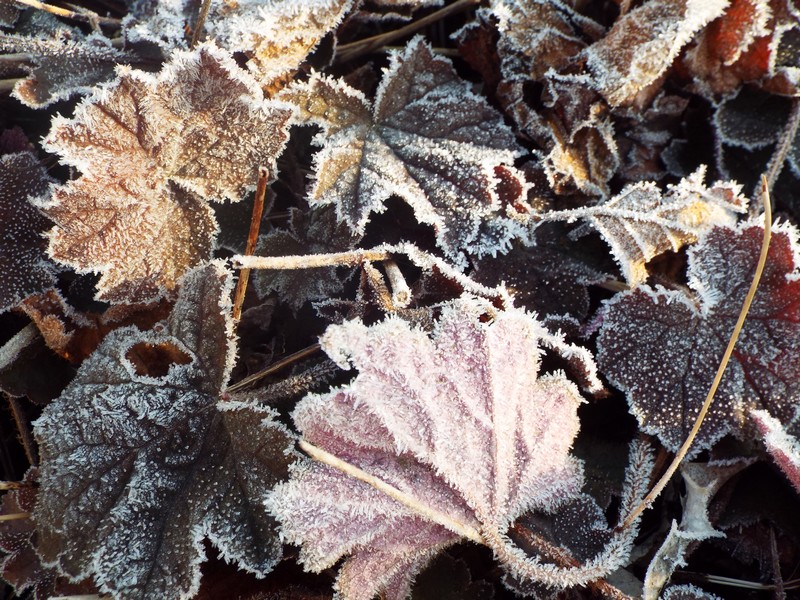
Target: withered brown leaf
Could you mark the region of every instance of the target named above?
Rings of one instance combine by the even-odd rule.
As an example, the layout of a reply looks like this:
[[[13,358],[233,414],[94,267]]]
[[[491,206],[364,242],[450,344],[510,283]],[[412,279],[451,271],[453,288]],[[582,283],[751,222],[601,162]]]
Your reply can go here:
[[[209,43],[192,52],[178,52],[157,76],[121,67],[118,81],[98,91],[77,108],[75,119],[56,118],[44,146],[59,155],[63,163],[77,167],[84,175],[56,189],[51,199],[41,201],[45,211],[58,225],[49,233],[51,256],[82,271],[101,272],[97,298],[112,302],[140,302],[155,299],[165,290],[172,290],[186,270],[209,259],[217,229],[208,201],[237,200],[256,185],[258,165],[266,165],[274,174],[275,160],[285,144],[291,108],[265,100],[259,87],[226,53]]]

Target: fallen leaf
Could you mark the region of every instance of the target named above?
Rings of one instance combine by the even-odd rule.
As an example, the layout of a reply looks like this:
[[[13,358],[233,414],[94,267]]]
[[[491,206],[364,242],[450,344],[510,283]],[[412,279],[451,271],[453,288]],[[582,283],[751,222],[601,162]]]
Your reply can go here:
[[[274,175],[276,158],[285,145],[287,122],[291,114],[289,107],[266,101],[253,80],[225,53],[209,43],[192,52],[176,52],[171,62],[157,75],[121,68],[119,80],[78,105],[75,119],[56,118],[44,146],[83,173],[81,177],[55,189],[52,198],[42,198],[40,204],[57,225],[50,233],[50,255],[82,272],[93,271],[103,273],[98,285],[98,299],[114,302],[147,302],[174,288],[183,273],[210,258],[217,227],[208,201],[237,201],[256,184],[258,165],[266,165]]]
[[[456,74],[449,60],[435,55],[427,44],[418,36],[401,53],[394,53],[372,105],[365,96],[342,81],[315,74],[305,83],[289,87],[279,97],[300,106],[301,121],[321,125],[325,132],[315,139],[323,148],[315,157],[315,179],[310,195],[313,202],[336,205],[337,215],[355,232],[363,233],[371,213],[385,210],[384,202],[396,194],[411,206],[418,221],[435,226],[438,245],[451,257],[464,262],[464,252],[483,255],[506,251],[512,238],[522,233],[519,221],[530,210],[524,199],[524,177],[510,165],[522,151],[500,115]],[[507,179],[515,181],[517,192],[506,199],[498,192],[501,185],[510,190]]]
[[[148,333],[133,327],[118,329],[108,335],[58,399],[49,405],[33,426],[41,455],[40,491],[35,513],[39,538],[38,551],[47,562],[54,563],[71,578],[91,575],[102,590],[120,598],[189,598],[198,590],[203,538],[208,537],[225,559],[263,577],[282,556],[275,521],[263,510],[262,497],[288,470],[291,433],[273,420],[276,415],[271,409],[237,402],[219,402],[236,354],[230,311],[231,275],[216,263],[191,272],[184,278],[181,293],[169,320]],[[152,371],[148,360],[136,360],[133,353],[144,344],[155,348],[155,355],[173,361]]]
[[[627,393],[628,402],[643,431],[656,435],[668,450],[675,451],[686,438],[707,395],[749,287],[758,258],[763,234],[762,228],[749,222],[735,228],[717,227],[709,231],[689,252],[688,278],[693,293],[643,286],[619,294],[606,304],[598,344],[598,363],[611,384]],[[764,274],[733,354],[710,409],[690,450],[690,457],[710,447],[727,433],[740,437],[752,434],[747,412],[760,408],[789,425],[797,420],[797,397],[800,378],[800,313],[796,230],[789,224],[775,226]]]

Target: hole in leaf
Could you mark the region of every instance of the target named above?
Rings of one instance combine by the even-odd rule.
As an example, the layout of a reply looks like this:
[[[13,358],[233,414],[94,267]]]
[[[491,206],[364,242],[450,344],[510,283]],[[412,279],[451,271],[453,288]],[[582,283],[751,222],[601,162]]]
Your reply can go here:
[[[168,373],[171,366],[188,364],[192,361],[191,357],[173,344],[166,342],[155,344],[141,342],[132,346],[126,353],[126,357],[134,367],[136,374],[140,376],[165,377]]]

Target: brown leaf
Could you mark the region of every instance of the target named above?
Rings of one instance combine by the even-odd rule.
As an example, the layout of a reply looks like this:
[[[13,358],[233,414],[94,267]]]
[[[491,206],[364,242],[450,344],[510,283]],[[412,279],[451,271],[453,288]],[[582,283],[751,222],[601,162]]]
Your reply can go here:
[[[82,271],[102,272],[97,298],[113,302],[140,302],[155,299],[166,290],[172,290],[185,271],[209,259],[217,229],[208,201],[238,200],[255,185],[259,165],[267,165],[274,174],[275,160],[286,142],[286,126],[291,113],[288,107],[264,101],[261,91],[225,52],[208,43],[192,53],[179,52],[157,76],[121,68],[119,80],[81,104],[72,120],[57,117],[44,145],[84,173],[80,178],[57,188],[51,201],[42,203],[47,214],[58,224],[50,233],[50,255]]]

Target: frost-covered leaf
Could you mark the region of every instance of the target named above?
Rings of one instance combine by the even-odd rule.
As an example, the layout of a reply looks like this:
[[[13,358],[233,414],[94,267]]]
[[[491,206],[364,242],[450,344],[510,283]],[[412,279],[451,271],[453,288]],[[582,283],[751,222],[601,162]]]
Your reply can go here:
[[[113,78],[116,65],[138,62],[133,54],[113,47],[111,40],[96,32],[86,36],[76,28],[61,26],[55,29],[47,30],[35,36],[0,33],[0,52],[16,53],[24,57],[21,64],[30,75],[15,85],[13,95],[24,104],[33,108],[43,108],[59,100],[64,100],[77,93],[85,94],[91,92],[96,84]]]
[[[240,0],[236,2],[212,2],[205,26],[207,36],[229,52],[244,52],[249,59],[247,66],[261,85],[268,85],[278,78],[295,71],[326,34],[334,30],[353,6],[353,0],[274,0],[267,2],[260,0]],[[155,42],[169,49],[186,47],[185,29],[194,25],[196,3],[191,0],[160,0],[142,4],[126,22],[129,39]]]
[[[627,282],[633,286],[643,282],[647,279],[646,262],[667,250],[677,251],[687,244],[695,242],[700,235],[714,226],[735,224],[737,214],[747,210],[747,200],[739,192],[739,186],[730,182],[719,182],[710,188],[702,184],[705,170],[701,168],[675,185],[670,185],[664,194],[654,183],[645,182],[627,186],[621,193],[600,205],[566,212],[573,218],[583,218],[595,228],[609,244]]]
[[[217,229],[208,201],[237,200],[256,185],[258,165],[266,165],[274,174],[275,160],[286,142],[286,123],[292,113],[288,107],[266,101],[253,80],[224,52],[210,44],[190,53],[179,52],[157,76],[121,68],[119,79],[78,106],[75,119],[56,118],[44,146],[83,173],[80,178],[56,188],[51,199],[41,201],[47,214],[58,224],[50,233],[50,255],[80,270],[101,272],[97,298],[114,302],[148,301],[173,288],[184,272],[209,259]]]
[[[735,95],[720,102],[714,116],[714,123],[718,144],[718,159],[721,169],[727,170],[726,159],[726,148],[731,146],[742,148],[751,152],[782,141],[785,127],[791,113],[791,99],[771,94],[755,88],[745,87],[738,91]],[[795,174],[800,175],[800,136],[796,135],[790,144],[787,154],[787,161]]]
[[[795,436],[788,433],[781,422],[764,410],[753,410],[750,414],[756,425],[765,443],[767,450],[784,473],[796,490],[800,493],[800,443]]]
[[[280,519],[285,539],[302,545],[300,559],[309,570],[321,571],[348,554],[335,585],[344,598],[368,600],[382,590],[388,598],[404,598],[415,574],[442,548],[465,538],[487,544],[513,576],[558,585],[575,585],[601,576],[625,559],[629,545],[621,542],[583,566],[560,568],[525,554],[504,535],[514,520],[528,511],[553,511],[578,494],[583,479],[579,462],[568,453],[577,429],[578,390],[562,373],[540,374],[540,361],[544,348],[550,346],[563,353],[586,354],[549,334],[534,318],[518,309],[494,313],[491,322],[480,322],[488,305],[466,297],[444,306],[432,336],[393,316],[370,328],[357,320],[329,328],[321,339],[322,347],[341,367],[355,367],[360,372],[350,384],[323,395],[309,395],[297,407],[292,417],[306,440],[414,498],[415,509],[340,471],[315,461],[296,465],[290,481],[277,487],[267,500],[271,511]]]
[[[490,3],[490,8],[481,10],[480,19],[495,21],[500,35],[498,42],[498,52],[502,60],[502,69],[506,79],[518,79],[524,72],[530,79],[541,80],[549,69],[558,71],[567,66],[572,58],[582,51],[587,44],[580,34],[584,27],[596,32],[600,27],[579,13],[567,3],[550,0],[517,1],[513,0],[495,0]]]
[[[46,254],[46,242],[41,235],[50,226],[49,222],[27,199],[45,193],[52,181],[45,169],[30,151],[0,155],[0,281],[0,313],[8,310],[30,295],[44,290],[54,285],[54,266]]]
[[[684,442],[710,387],[751,282],[760,251],[763,229],[747,222],[736,228],[714,228],[689,250],[689,283],[694,293],[643,286],[617,295],[607,304],[598,342],[598,360],[603,372],[613,385],[627,392],[630,407],[645,432],[656,435],[667,448],[674,451]],[[747,412],[760,407],[788,425],[797,419],[800,376],[800,285],[794,227],[786,224],[774,228],[766,269],[732,357],[713,402],[689,454],[695,455],[729,433],[739,436],[748,436]]]
[[[89,583],[71,584],[53,568],[44,566],[36,552],[37,537],[35,524],[29,516],[22,518],[13,518],[9,520],[0,520],[0,552],[6,555],[0,557],[0,572],[2,579],[13,587],[15,598],[28,597],[37,600],[47,600],[52,597],[70,594],[88,593],[95,590]],[[36,503],[38,470],[34,467],[29,469],[19,487],[5,493],[0,504],[0,516],[10,516],[32,512]]]
[[[697,33],[711,21],[721,15],[728,4],[728,0],[650,0],[633,9],[618,20],[604,38],[584,51],[587,66],[594,78],[594,84],[612,106],[634,103],[638,94],[653,84],[670,67],[680,51]]]
[[[47,407],[34,429],[41,453],[40,493],[35,513],[41,555],[72,577],[92,575],[101,588],[119,598],[189,598],[198,588],[203,537],[208,537],[225,559],[261,576],[270,570],[282,553],[274,520],[264,510],[261,497],[288,471],[290,433],[272,420],[275,415],[270,409],[233,402],[219,402],[236,353],[229,313],[230,275],[217,264],[190,272],[184,279],[181,292],[170,319],[149,333],[130,326],[110,333],[58,399]]]
[[[715,20],[698,36],[696,45],[685,53],[683,64],[694,77],[699,91],[708,97],[717,98],[735,93],[744,83],[752,83],[765,90],[784,95],[796,95],[800,79],[800,67],[798,63],[798,39],[800,35],[800,10],[792,0],[731,0],[724,14]]]
[[[352,233],[346,224],[338,223],[334,208],[329,206],[313,209],[308,213],[304,213],[298,209],[291,209],[290,230],[277,229],[271,232],[260,241],[256,254],[260,256],[278,256],[333,253],[352,249],[361,237]],[[260,271],[255,275],[255,281],[261,295],[266,295],[273,291],[277,292],[281,301],[288,303],[296,311],[307,301],[322,300],[340,293],[344,282],[352,273],[352,269],[337,273],[336,267],[324,267],[315,269]]]
[[[567,247],[565,240],[542,229],[537,231],[536,245],[530,248],[514,248],[505,256],[486,258],[476,262],[476,268],[470,276],[480,283],[489,286],[505,285],[514,298],[515,305],[521,306],[545,319],[549,317],[567,316],[582,322],[588,315],[590,302],[587,285],[609,278],[579,259],[570,250],[574,250],[574,243]]]
[[[457,76],[449,60],[435,55],[419,36],[410,42],[402,53],[395,53],[379,87],[374,104],[344,82],[315,74],[308,82],[289,88],[280,96],[300,106],[302,121],[321,125],[325,132],[316,139],[324,147],[315,157],[316,176],[311,193],[312,200],[321,204],[336,203],[337,215],[355,231],[362,233],[371,213],[385,210],[384,202],[393,194],[403,198],[413,209],[418,222],[434,225],[438,244],[453,258],[462,258],[465,251],[479,255],[492,254],[507,249],[510,239],[521,232],[517,219],[530,210],[524,200],[524,177],[510,165],[521,150],[501,116],[484,100],[470,91],[469,85]]]

